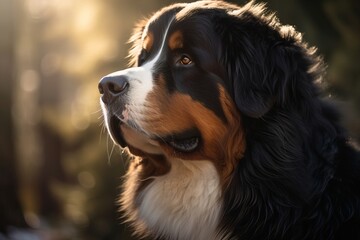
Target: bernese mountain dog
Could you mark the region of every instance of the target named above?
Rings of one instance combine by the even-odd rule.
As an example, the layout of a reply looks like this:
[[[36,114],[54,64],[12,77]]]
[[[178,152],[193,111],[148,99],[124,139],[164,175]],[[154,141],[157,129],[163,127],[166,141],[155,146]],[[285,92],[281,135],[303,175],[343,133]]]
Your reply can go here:
[[[131,68],[111,73],[100,80],[99,87],[105,124],[113,141],[130,152],[131,160],[124,181],[120,203],[126,219],[131,223],[137,236],[154,239],[207,240],[211,239],[270,240],[301,240],[360,239],[360,155],[339,123],[339,115],[332,104],[321,98],[320,86],[324,73],[324,65],[315,48],[308,46],[302,39],[302,35],[291,26],[281,24],[274,14],[267,11],[264,5],[251,2],[242,7],[221,1],[199,1],[191,3],[176,4],[163,8],[148,19],[138,24],[131,39],[133,46],[130,52]]]

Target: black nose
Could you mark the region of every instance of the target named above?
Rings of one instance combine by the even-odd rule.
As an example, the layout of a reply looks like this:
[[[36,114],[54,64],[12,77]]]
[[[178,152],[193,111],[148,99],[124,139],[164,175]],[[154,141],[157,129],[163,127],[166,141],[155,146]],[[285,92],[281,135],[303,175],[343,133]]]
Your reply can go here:
[[[101,79],[98,86],[100,94],[102,94],[102,99],[105,104],[111,103],[114,100],[118,97],[124,94],[127,90],[129,85],[127,77],[122,75],[118,75],[120,76],[107,76]]]

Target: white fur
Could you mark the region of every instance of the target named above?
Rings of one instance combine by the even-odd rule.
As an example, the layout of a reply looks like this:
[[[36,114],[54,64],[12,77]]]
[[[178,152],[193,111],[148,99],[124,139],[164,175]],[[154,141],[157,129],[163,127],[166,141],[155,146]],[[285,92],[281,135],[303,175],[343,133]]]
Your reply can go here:
[[[118,76],[122,75],[127,77],[130,85],[127,95],[128,99],[128,103],[126,109],[128,117],[137,123],[140,128],[143,120],[146,106],[146,99],[149,93],[153,92],[154,84],[153,73],[155,65],[160,58],[165,45],[166,45],[166,38],[170,25],[172,21],[170,21],[164,33],[161,46],[155,57],[142,66],[140,67],[131,68],[120,71],[114,72],[106,76]],[[140,129],[144,132],[147,133],[144,129]]]
[[[148,68],[142,67],[138,67],[134,68],[131,68],[120,71],[115,72],[106,76],[127,76],[129,83],[129,89],[127,94],[130,107],[131,106],[143,106],[144,103],[149,92],[153,90],[154,83],[153,82],[152,72]]]
[[[186,161],[174,158],[171,162],[171,169],[168,174],[155,178],[152,183],[143,190],[138,197],[138,216],[145,225],[159,236],[163,236],[167,239],[206,240],[215,239],[217,235],[217,227],[222,206],[221,201],[221,188],[219,178],[217,171],[212,163],[208,161]]]

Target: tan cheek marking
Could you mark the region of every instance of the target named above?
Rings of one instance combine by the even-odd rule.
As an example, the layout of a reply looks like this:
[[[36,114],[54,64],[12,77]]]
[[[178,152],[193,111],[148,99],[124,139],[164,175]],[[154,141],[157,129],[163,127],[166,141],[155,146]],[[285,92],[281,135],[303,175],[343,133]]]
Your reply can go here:
[[[181,31],[179,30],[175,32],[170,36],[168,43],[169,47],[173,50],[178,48],[182,48],[183,46],[183,35]]]
[[[151,49],[153,45],[154,41],[154,36],[152,32],[148,32],[146,37],[145,38],[143,42],[143,47],[146,51],[150,52]]]
[[[149,104],[146,113],[146,118],[143,122],[143,126],[147,131],[155,133],[160,136],[164,136],[176,133],[180,133],[191,128],[196,126],[196,125],[192,116],[191,109],[195,108],[200,103],[191,100],[190,96],[183,94],[177,93],[173,94],[169,94],[166,89],[164,76],[160,76],[157,81],[157,85],[154,89],[152,93],[151,92],[145,101]]]
[[[164,150],[170,156],[176,154],[176,156],[185,159],[205,159],[213,161],[218,170],[224,185],[226,185],[230,176],[238,162],[242,157],[246,147],[245,138],[240,115],[232,99],[223,87],[219,85],[220,101],[227,120],[226,124],[217,117],[214,112],[207,108],[199,102],[193,100],[189,95],[179,93],[171,94],[166,91],[164,78],[160,76],[158,85],[150,95],[147,100],[149,107],[147,111],[147,118],[144,122],[144,126],[149,132],[153,132],[160,136],[164,136],[185,131],[195,127],[201,131],[203,146],[200,150],[190,154],[175,153],[173,149],[165,144],[161,144]]]
[[[185,111],[192,117],[190,117],[202,134],[204,145],[203,152],[197,152],[199,156],[195,157],[205,157],[205,158],[213,161],[220,174],[223,185],[227,185],[231,175],[239,161],[243,156],[246,147],[244,131],[242,126],[240,114],[237,109],[234,102],[223,87],[219,86],[220,100],[223,110],[227,120],[227,125],[222,121],[210,110],[198,102],[194,101],[187,95],[180,96],[181,99],[176,106],[186,106]]]

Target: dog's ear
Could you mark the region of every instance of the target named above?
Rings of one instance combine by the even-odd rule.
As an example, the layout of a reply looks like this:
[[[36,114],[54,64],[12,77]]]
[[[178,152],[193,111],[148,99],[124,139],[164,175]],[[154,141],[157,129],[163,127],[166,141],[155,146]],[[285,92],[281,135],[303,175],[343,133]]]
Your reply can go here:
[[[224,16],[218,21],[217,30],[221,32],[223,46],[222,51],[222,61],[227,70],[228,75],[229,87],[233,92],[231,93],[238,108],[243,114],[253,118],[260,118],[276,105],[281,105],[286,104],[290,97],[296,97],[298,86],[298,78],[306,78],[311,79],[306,76],[311,70],[313,64],[311,56],[313,49],[308,49],[301,39],[301,34],[297,32],[290,26],[281,26],[276,18],[272,15],[265,15],[263,5],[252,6],[248,4],[239,11]]]

